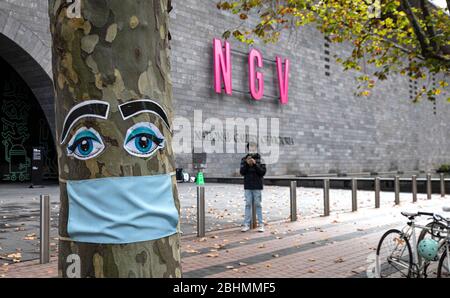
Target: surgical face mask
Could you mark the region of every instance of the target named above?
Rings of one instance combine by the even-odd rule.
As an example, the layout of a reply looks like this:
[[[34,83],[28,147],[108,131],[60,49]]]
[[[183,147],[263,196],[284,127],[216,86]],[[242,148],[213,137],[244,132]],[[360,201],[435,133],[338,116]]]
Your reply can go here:
[[[116,177],[66,182],[69,203],[68,232],[71,239],[76,242],[106,244],[125,244],[160,239],[176,233],[179,219],[179,215],[173,199],[172,180],[171,174],[164,175],[129,177]]]

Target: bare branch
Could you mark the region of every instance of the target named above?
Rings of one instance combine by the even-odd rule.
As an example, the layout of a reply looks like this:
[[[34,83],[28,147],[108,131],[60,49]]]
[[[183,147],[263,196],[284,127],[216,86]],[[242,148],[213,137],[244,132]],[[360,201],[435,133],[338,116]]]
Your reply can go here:
[[[403,5],[406,13],[414,30],[416,36],[419,42],[421,49],[422,55],[426,57],[429,56],[430,49],[429,48],[429,41],[425,33],[422,29],[420,25],[419,21],[417,17],[414,13],[412,9],[411,5],[408,0],[402,0]]]
[[[431,18],[428,6],[428,0],[420,0],[420,4],[422,11],[424,20],[426,24],[426,28],[430,43],[433,48],[433,49],[437,54],[439,51],[439,46],[434,39],[436,35],[433,24],[432,24],[430,20]]]

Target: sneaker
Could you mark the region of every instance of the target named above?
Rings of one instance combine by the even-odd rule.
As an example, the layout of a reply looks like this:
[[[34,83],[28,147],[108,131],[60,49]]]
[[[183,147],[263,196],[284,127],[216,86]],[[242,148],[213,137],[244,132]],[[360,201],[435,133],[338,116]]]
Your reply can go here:
[[[265,232],[264,226],[262,225],[258,228],[258,232]]]
[[[250,227],[248,226],[244,226],[241,230],[241,232],[246,232],[250,230]]]

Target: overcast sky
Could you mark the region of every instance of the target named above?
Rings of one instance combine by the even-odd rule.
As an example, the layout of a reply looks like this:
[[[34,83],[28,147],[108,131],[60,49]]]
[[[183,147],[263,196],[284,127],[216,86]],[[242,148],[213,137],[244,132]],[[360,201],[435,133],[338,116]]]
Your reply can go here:
[[[436,5],[441,7],[445,7],[447,6],[446,4],[446,0],[431,0],[431,2],[432,2]]]

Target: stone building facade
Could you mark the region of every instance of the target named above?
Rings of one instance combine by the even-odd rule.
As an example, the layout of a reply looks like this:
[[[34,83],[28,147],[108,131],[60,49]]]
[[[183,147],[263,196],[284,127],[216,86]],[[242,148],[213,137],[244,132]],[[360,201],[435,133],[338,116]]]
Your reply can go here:
[[[233,95],[216,94],[213,87],[213,38],[220,38],[223,32],[238,25],[238,20],[227,13],[217,10],[214,0],[175,0],[171,20],[172,52],[172,72],[175,112],[177,119],[187,120],[191,125],[192,144],[185,148],[197,147],[199,141],[216,142],[221,133],[211,137],[212,127],[206,128],[200,136],[195,133],[194,127],[219,120],[224,122],[231,118],[277,120],[279,124],[279,135],[272,141],[279,145],[279,160],[268,166],[268,175],[282,175],[430,170],[450,162],[450,104],[446,102],[447,94],[442,94],[435,103],[426,100],[414,105],[411,98],[423,82],[412,82],[402,76],[393,76],[387,81],[379,83],[370,97],[362,98],[354,95],[356,89],[355,72],[344,72],[341,66],[334,62],[334,55],[344,55],[349,52],[349,46],[331,44],[313,28],[303,28],[294,32],[287,32],[278,44],[254,44],[264,57],[265,95],[261,101],[252,100],[248,92],[248,76],[247,55],[249,47],[232,40]],[[47,1],[39,0],[0,0],[0,57],[14,69],[28,86],[39,104],[51,130],[54,126],[53,92],[51,82],[51,41],[48,22]],[[243,154],[226,152],[224,144],[224,152],[208,152],[206,174],[210,176],[234,176],[238,174],[239,161]],[[289,102],[286,106],[279,103],[275,60],[277,56],[290,59]],[[193,152],[177,152],[177,166],[193,173]],[[188,140],[188,134],[179,132],[180,137],[186,136],[183,141]]]

